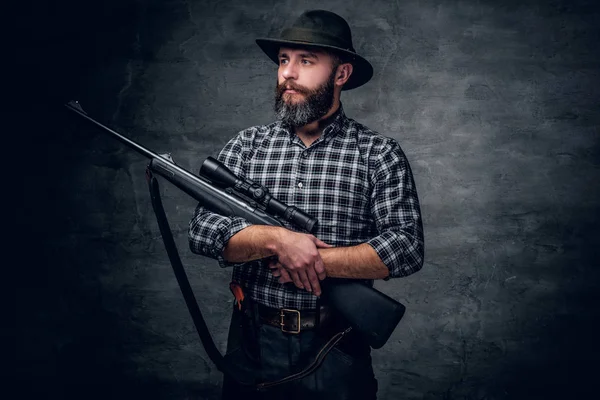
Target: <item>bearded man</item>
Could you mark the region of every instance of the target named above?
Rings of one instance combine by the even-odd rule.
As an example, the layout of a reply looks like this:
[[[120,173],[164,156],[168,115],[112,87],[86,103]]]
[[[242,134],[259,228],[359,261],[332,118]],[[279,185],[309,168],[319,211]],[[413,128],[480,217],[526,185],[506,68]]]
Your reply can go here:
[[[294,375],[313,362],[320,345],[335,333],[349,326],[321,297],[321,281],[325,279],[358,279],[372,285],[374,279],[386,279],[410,275],[422,267],[424,254],[421,215],[415,186],[408,162],[398,143],[347,117],[340,101],[341,91],[356,88],[369,81],[373,73],[372,65],[354,50],[349,26],[342,17],[326,10],[305,11],[279,38],[256,39],[257,44],[279,66],[275,94],[276,122],[243,130],[227,143],[217,158],[237,175],[246,177],[268,188],[274,197],[317,218],[319,222],[314,236],[296,231],[293,226],[278,227],[254,225],[242,218],[217,215],[199,206],[190,224],[189,241],[192,252],[216,258],[222,267],[233,267],[232,280],[243,288],[245,299],[253,305],[241,312],[234,308],[227,346],[228,353],[242,350],[247,365],[259,372],[264,381],[275,382]],[[376,399],[377,388],[369,347],[363,337],[352,331],[327,354],[322,363],[309,375],[258,391],[248,391],[226,376],[223,385],[223,398],[266,399]]]

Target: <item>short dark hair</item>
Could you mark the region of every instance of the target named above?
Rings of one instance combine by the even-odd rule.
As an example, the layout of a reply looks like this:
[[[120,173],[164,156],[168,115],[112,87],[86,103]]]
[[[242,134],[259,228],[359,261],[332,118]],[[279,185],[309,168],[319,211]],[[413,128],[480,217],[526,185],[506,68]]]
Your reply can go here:
[[[334,69],[336,67],[342,64],[348,63],[352,63],[352,57],[344,53],[339,52],[334,50],[331,50],[327,49],[326,51],[330,54],[333,60]]]

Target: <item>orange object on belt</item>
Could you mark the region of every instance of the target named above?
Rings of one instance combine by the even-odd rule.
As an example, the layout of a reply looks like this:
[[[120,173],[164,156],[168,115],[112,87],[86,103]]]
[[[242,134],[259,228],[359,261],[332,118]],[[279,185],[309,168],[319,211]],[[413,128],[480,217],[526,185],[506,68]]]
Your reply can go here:
[[[244,295],[243,288],[239,284],[235,282],[231,282],[230,285],[230,289],[232,292],[237,302],[238,308],[241,312],[242,307],[242,303],[245,297]]]

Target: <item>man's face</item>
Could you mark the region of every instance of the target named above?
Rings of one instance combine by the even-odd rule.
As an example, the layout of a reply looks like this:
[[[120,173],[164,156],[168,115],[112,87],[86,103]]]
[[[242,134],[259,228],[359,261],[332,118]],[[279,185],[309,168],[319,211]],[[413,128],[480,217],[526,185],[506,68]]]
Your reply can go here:
[[[300,127],[317,120],[326,115],[333,105],[334,95],[334,79],[337,66],[333,57],[327,53],[311,49],[296,49],[282,47],[279,52],[279,65],[275,101],[275,110],[279,118],[293,127]]]

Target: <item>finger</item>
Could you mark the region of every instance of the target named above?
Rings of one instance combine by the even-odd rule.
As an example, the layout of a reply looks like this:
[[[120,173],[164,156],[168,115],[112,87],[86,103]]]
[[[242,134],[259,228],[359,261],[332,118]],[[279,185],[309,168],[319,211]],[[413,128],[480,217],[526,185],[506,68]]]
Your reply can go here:
[[[324,273],[325,271],[325,269],[324,264],[322,259],[319,254],[314,264],[314,269],[317,273],[318,274]]]
[[[298,274],[301,281],[304,287],[304,289],[308,291],[308,292],[312,292],[312,286],[307,274],[307,271],[303,270],[302,271],[298,271]]]
[[[319,258],[315,263],[315,271],[317,274],[319,280],[324,280],[326,277],[327,276],[323,261],[320,257]]]
[[[320,284],[319,283],[319,279],[314,269],[309,269],[307,272],[307,276],[310,282],[312,290],[316,296],[320,296],[321,292]],[[309,292],[311,291],[310,289]]]
[[[281,276],[279,280],[279,282],[283,284],[286,283],[293,282],[293,281],[289,273],[284,269],[280,269],[279,273],[280,271]]]
[[[270,260],[268,264],[268,266],[270,269],[270,271],[274,277],[279,277],[280,275],[280,270],[282,266],[281,266],[277,260]]]
[[[300,278],[298,274],[298,272],[292,271],[287,271],[289,274],[295,286],[299,288],[304,289],[304,287]]]

